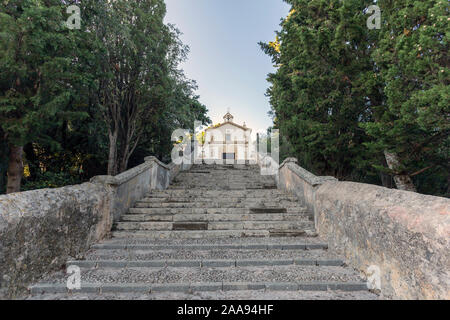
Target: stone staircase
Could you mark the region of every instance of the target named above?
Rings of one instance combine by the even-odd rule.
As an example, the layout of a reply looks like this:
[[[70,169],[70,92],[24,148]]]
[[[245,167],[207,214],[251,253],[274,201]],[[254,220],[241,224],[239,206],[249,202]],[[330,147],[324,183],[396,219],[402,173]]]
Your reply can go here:
[[[295,198],[277,190],[273,177],[260,176],[258,166],[227,167],[213,166],[207,169],[196,165],[191,171],[180,173],[168,190],[153,192],[136,204],[115,226],[114,237],[119,238],[139,237],[151,239],[203,238],[232,237],[276,237],[314,235],[313,217],[298,202]]]
[[[93,299],[117,299],[158,298],[167,299],[214,298],[271,299],[275,298],[312,299],[373,299],[377,296],[368,292],[366,283],[357,272],[345,266],[344,262],[327,250],[327,245],[316,238],[312,214],[300,205],[296,198],[277,189],[274,177],[261,175],[257,166],[234,165],[228,166],[196,166],[189,171],[180,172],[169,188],[163,191],[153,191],[140,201],[113,226],[112,239],[93,246],[82,260],[67,261],[67,266],[74,265],[81,267],[81,290],[70,290],[66,288],[67,275],[63,271],[49,275],[36,285],[30,288],[30,299],[76,299],[82,297]]]

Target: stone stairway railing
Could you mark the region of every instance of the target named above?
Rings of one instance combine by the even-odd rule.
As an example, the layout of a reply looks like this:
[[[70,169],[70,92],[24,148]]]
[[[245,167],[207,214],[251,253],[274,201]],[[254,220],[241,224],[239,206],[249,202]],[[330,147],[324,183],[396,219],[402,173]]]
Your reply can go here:
[[[289,158],[280,165],[276,179],[279,188],[297,196],[300,203],[314,213],[316,229],[322,239],[326,241],[331,250],[343,255],[352,266],[366,273],[376,283],[378,278],[383,296],[396,298],[419,299],[450,299],[450,279],[448,267],[450,263],[450,199],[390,189],[372,185],[348,182],[340,182],[331,177],[318,177],[298,166],[295,159]],[[115,177],[94,177],[90,183],[55,189],[36,190],[0,196],[0,295],[14,297],[46,273],[62,267],[69,258],[77,258],[83,255],[90,246],[108,236],[112,225],[139,199],[153,189],[165,189],[182,168],[175,164],[166,165],[151,156],[141,165]]]
[[[0,196],[0,296],[13,297],[25,290],[28,284],[34,282],[45,273],[61,268],[69,257],[76,258],[83,255],[91,245],[100,241],[110,234],[112,225],[137,201],[150,191],[155,189],[164,190],[180,170],[190,169],[187,165],[164,164],[154,157],[147,157],[144,163],[116,176],[96,176],[88,183],[60,188],[35,190]]]
[[[183,295],[187,298],[216,298],[230,296],[236,299],[232,292],[244,299],[266,296],[276,300],[283,297],[305,299],[314,291],[314,298],[340,299],[345,297],[353,299],[376,299],[377,295],[368,291],[366,279],[353,269],[347,267],[344,261],[329,251],[327,244],[316,238],[312,213],[298,203],[297,198],[277,189],[274,177],[261,175],[258,167],[254,165],[217,165],[195,165],[188,171],[180,173],[166,190],[153,190],[129,209],[113,227],[112,238],[91,247],[84,257],[67,261],[66,267],[80,270],[80,282],[77,288],[67,287],[68,275],[62,270],[42,278],[39,282],[30,286],[30,293],[27,299],[130,299],[163,299],[169,295],[171,299]]]
[[[337,181],[334,177],[319,177],[298,166],[296,158],[288,158],[280,165],[276,179],[278,188],[297,196],[301,204],[314,212],[315,227],[320,237],[327,242],[331,250],[344,256],[351,265],[363,272],[379,287],[385,297],[405,299],[450,299],[450,199],[391,189],[367,184]]]
[[[163,163],[153,156],[144,158],[144,163],[136,167],[122,173],[116,176],[97,176],[91,179],[91,183],[97,183],[107,185],[112,191],[114,200],[112,214],[115,221],[119,220],[122,215],[137,201],[144,197],[149,191],[155,189],[162,190],[167,189],[170,183],[182,168],[178,165],[171,163],[167,165]],[[188,170],[189,167],[184,166],[182,170]]]

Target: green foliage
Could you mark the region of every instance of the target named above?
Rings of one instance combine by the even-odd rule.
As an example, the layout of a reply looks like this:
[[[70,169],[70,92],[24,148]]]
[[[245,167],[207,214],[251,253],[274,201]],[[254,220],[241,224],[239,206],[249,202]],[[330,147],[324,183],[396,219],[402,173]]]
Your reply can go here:
[[[39,189],[48,188],[56,188],[65,186],[78,184],[83,181],[77,176],[72,175],[68,172],[59,172],[47,171],[49,172],[38,173],[34,180],[25,179],[23,183],[22,189],[23,191]]]
[[[450,111],[449,60],[448,56],[450,28],[449,14],[450,6],[447,0],[430,1],[378,1],[383,13],[383,27],[379,35],[378,46],[372,55],[385,85],[384,91],[386,102],[378,107],[378,119],[363,126],[369,134],[376,139],[368,147],[376,151],[386,149],[396,153],[401,160],[401,170],[412,175],[428,167],[428,169],[415,178],[419,191],[445,194],[446,177],[450,171],[449,161],[450,149],[450,121],[449,117]]]
[[[65,114],[75,116],[74,112],[67,107],[71,99],[72,91],[70,80],[73,76],[71,67],[74,57],[73,53],[76,47],[75,38],[69,30],[63,26],[63,7],[60,1],[12,1],[3,1],[0,16],[0,77],[0,124],[7,137],[8,142],[20,146],[32,141],[37,132],[44,132],[48,124]]]
[[[269,74],[268,81],[272,84],[267,93],[270,98],[275,127],[281,130],[281,157],[296,156],[302,166],[320,175],[331,175],[344,179],[389,185],[386,175],[401,174],[413,176],[416,186],[420,192],[442,195],[448,194],[449,161],[449,84],[448,69],[449,3],[443,0],[427,1],[377,1],[382,13],[382,30],[369,30],[366,25],[367,16],[364,11],[374,1],[346,0],[286,0],[292,7],[290,14],[283,22],[274,42],[260,44],[264,52],[270,56],[277,67],[276,73]],[[399,157],[400,166],[395,172],[388,169],[383,153],[386,149]]]
[[[8,161],[7,157],[2,156],[1,158],[0,156],[0,194],[7,192],[6,191],[6,187],[7,175],[6,175],[8,164],[7,159]],[[2,155],[6,155],[8,151],[8,147],[5,137],[4,139],[4,134],[0,127],[0,154]]]
[[[318,174],[333,175],[343,179],[351,179],[360,169],[368,170],[367,166],[360,168],[367,158],[362,142],[367,140],[366,134],[359,127],[360,121],[368,121],[367,105],[377,98],[377,87],[379,83],[374,75],[373,68],[368,51],[368,46],[372,40],[365,31],[364,1],[299,1],[289,1],[292,5],[291,15],[282,23],[282,30],[276,35],[280,44],[278,50],[276,46],[261,44],[264,51],[271,56],[278,69],[276,74],[270,74],[268,80],[272,85],[268,92],[275,117],[275,123],[282,137],[286,138],[302,165]]]
[[[122,0],[111,2],[92,0],[80,1],[38,0],[2,0],[0,6],[0,192],[4,192],[5,174],[8,162],[8,144],[24,146],[24,162],[26,174],[23,181],[25,190],[44,187],[56,187],[86,181],[93,176],[106,173],[111,142],[109,134],[114,127],[111,123],[117,120],[118,139],[114,145],[117,150],[116,160],[122,166],[121,171],[140,163],[146,155],[155,155],[167,159],[172,147],[171,130],[177,127],[193,127],[194,119],[209,123],[206,107],[199,102],[195,92],[195,82],[185,79],[183,72],[178,69],[179,63],[186,58],[188,50],[179,39],[180,32],[173,26],[164,24],[165,5],[163,0],[126,1]],[[64,24],[68,17],[66,9],[69,4],[77,4],[81,9],[81,30],[69,30]],[[112,106],[119,106],[115,114],[110,112]]]

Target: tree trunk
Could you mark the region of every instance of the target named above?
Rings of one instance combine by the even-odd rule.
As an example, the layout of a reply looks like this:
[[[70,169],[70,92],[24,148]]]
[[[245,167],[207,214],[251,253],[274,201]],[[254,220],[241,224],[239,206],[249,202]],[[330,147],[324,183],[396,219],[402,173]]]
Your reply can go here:
[[[130,156],[124,155],[120,162],[120,166],[119,171],[121,173],[127,170],[129,157]]]
[[[381,172],[379,173],[382,184],[382,186],[388,188],[392,189],[393,187],[392,179],[391,175]]]
[[[385,151],[384,153],[388,167],[394,172],[394,181],[396,185],[397,189],[401,190],[417,192],[412,180],[410,176],[406,174],[398,174],[398,170],[400,163],[397,154],[388,152],[389,151]]]
[[[10,145],[8,169],[7,176],[8,174],[7,185],[7,194],[16,192],[20,192],[21,182],[22,177],[23,173],[23,162],[22,164],[23,146],[18,146]]]
[[[108,167],[107,174],[113,176],[117,175],[117,144],[118,134],[117,130],[113,132],[109,131],[109,148]]]
[[[384,172],[379,172],[380,179],[383,187],[389,188],[391,189],[395,187],[394,184],[392,175],[389,174]],[[386,161],[386,157],[385,156],[382,160],[383,162],[383,166],[387,168],[389,167]]]
[[[133,143],[133,145],[130,144],[130,139],[127,139],[124,150],[123,149],[122,155],[123,159],[122,157],[120,164],[120,173],[121,173],[127,170],[129,161],[130,158],[137,146],[139,141],[140,141],[140,135],[138,135],[138,136]]]
[[[126,141],[122,143],[123,149],[122,147],[121,154],[121,158],[119,161],[119,172],[121,173],[127,170],[129,154],[129,148],[130,148],[128,139],[126,139]]]

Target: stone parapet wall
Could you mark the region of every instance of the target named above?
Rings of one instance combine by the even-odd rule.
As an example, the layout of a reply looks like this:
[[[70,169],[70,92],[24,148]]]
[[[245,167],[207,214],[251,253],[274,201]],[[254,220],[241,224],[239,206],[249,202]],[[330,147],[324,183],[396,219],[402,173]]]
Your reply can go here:
[[[52,189],[36,190],[0,196],[0,288],[3,294],[10,298],[25,291],[28,284],[34,282],[48,271],[60,269],[70,257],[82,257],[92,244],[104,238],[109,234],[112,225],[111,210],[112,199],[110,190],[105,186],[97,184],[87,183],[79,185]]]
[[[91,179],[90,183],[54,189],[42,189],[0,196],[0,296],[13,297],[25,291],[28,284],[35,282],[46,273],[63,267],[68,258],[81,258],[91,245],[109,236],[114,221],[119,220],[121,216],[140,199],[153,189],[165,190],[181,169],[181,165],[170,164],[166,165],[154,157],[147,157],[144,163],[116,176],[98,176]],[[185,164],[184,169],[190,169]]]
[[[178,174],[180,170],[189,170],[191,166],[183,165],[177,165],[173,163],[165,164],[158,160],[155,156],[145,157],[145,162],[138,166],[122,173],[116,176],[97,176],[92,178],[91,182],[105,185],[112,189],[113,196],[113,208],[112,213],[114,221],[118,221],[123,214],[137,201],[143,197],[152,190],[164,190],[169,186],[174,177]]]
[[[318,177],[297,165],[297,159],[293,158],[288,158],[280,165],[277,180],[278,187],[287,191],[297,196],[302,204],[313,214],[315,210],[314,207],[315,199],[314,201],[315,192],[320,185],[326,181],[338,181],[333,177]],[[317,228],[317,215],[314,214],[315,227]]]
[[[345,255],[347,263],[369,276],[375,271],[379,270],[381,294],[386,298],[409,299],[450,299],[450,199],[437,197],[360,183],[341,182],[329,177],[317,177],[297,165],[295,159],[289,159],[280,166],[278,181],[279,187],[297,195],[302,203],[314,212],[317,231],[321,237],[328,242],[330,249]]]
[[[146,162],[138,166],[122,173],[116,176],[97,176],[92,178],[90,182],[108,187],[112,195],[112,202],[111,213],[113,221],[119,220],[122,214],[123,214],[138,200],[151,190],[152,174],[153,163],[149,162]]]

